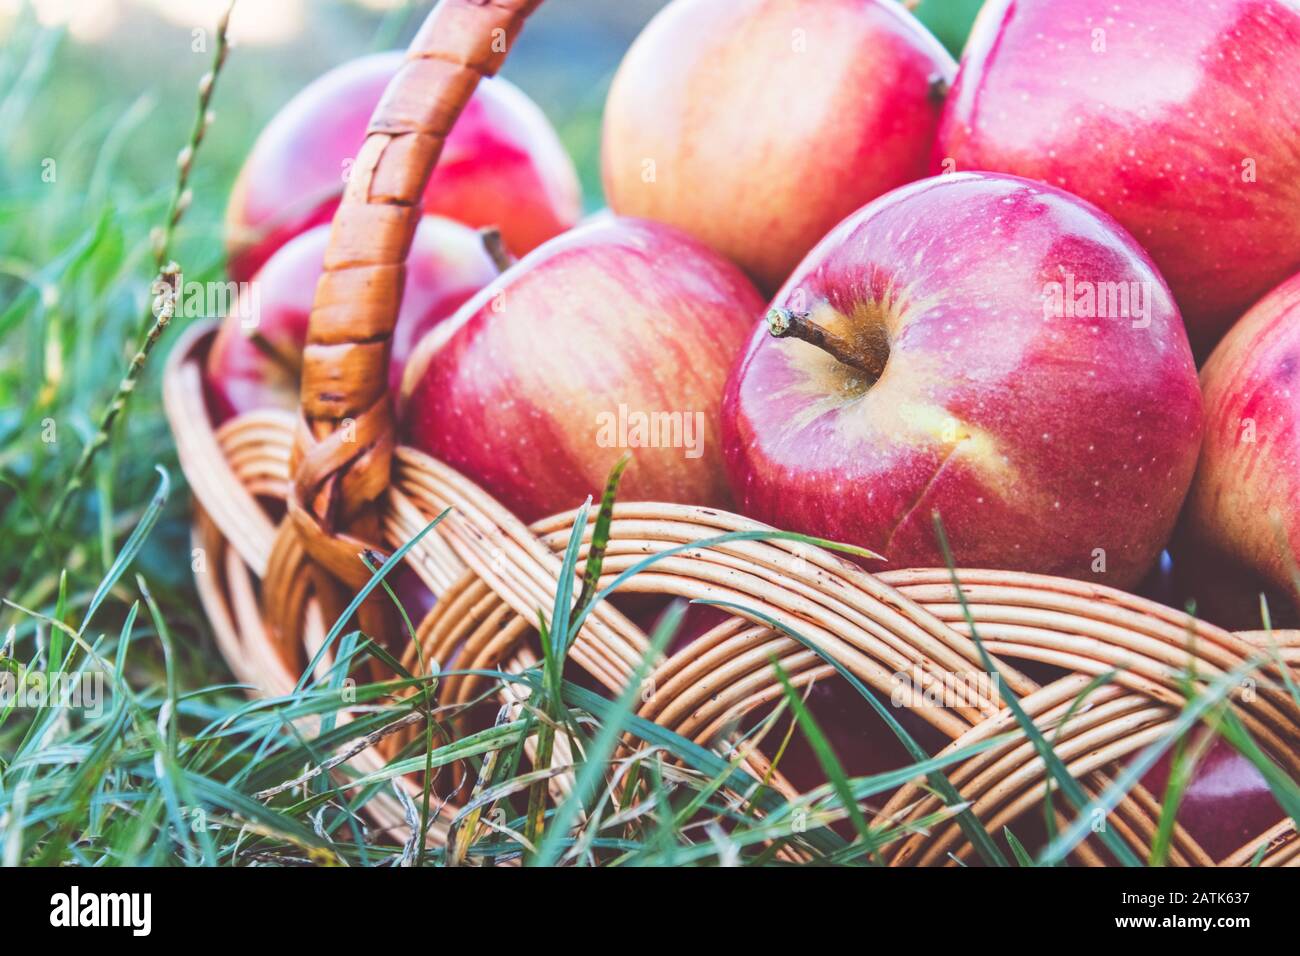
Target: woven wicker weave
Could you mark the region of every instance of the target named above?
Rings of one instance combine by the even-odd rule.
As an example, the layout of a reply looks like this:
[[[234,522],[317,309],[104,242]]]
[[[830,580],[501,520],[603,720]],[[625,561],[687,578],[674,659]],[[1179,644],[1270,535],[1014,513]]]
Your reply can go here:
[[[425,664],[446,663],[457,647],[456,669],[522,668],[534,663],[528,637],[539,610],[550,610],[574,514],[558,515],[528,528],[473,483],[441,463],[396,442],[386,365],[407,250],[420,213],[419,198],[447,133],[480,78],[496,72],[519,29],[541,0],[442,0],[429,16],[371,122],[338,211],[305,349],[302,414],[252,413],[214,427],[205,402],[200,370],[214,329],[195,326],[174,349],[165,376],[165,403],[195,504],[194,541],[207,555],[198,590],[224,655],[237,675],[267,695],[288,694],[348,600],[371,576],[358,554],[400,547],[447,507],[452,513],[405,558],[438,601],[417,630]],[[958,576],[983,641],[1028,714],[1055,734],[1058,754],[1089,794],[1105,789],[1127,757],[1167,733],[1183,702],[1184,675],[1194,671],[1201,686],[1269,647],[1272,657],[1231,705],[1271,758],[1300,778],[1300,708],[1283,686],[1281,669],[1300,666],[1300,641],[1295,634],[1235,635],[1134,595],[1096,585],[1022,573],[970,570]],[[876,690],[890,696],[899,673],[917,674],[928,687],[983,669],[947,570],[908,570],[873,575],[815,548],[789,541],[746,541],[678,553],[631,579],[626,590],[737,602],[800,632]],[[762,623],[736,616],[658,664],[641,715],[707,745],[728,727],[782,694],[769,662],[775,656],[798,687],[828,677],[834,669],[807,647]],[[958,748],[1000,733],[1017,736],[952,768],[948,776],[992,831],[1043,800],[1044,767],[995,692],[957,706],[915,709]],[[616,506],[602,585],[644,556],[727,532],[762,527],[737,515],[677,505],[626,502]],[[612,606],[598,605],[571,651],[572,663],[612,693],[622,689],[649,646],[645,634]],[[1264,842],[1263,866],[1300,865],[1300,840],[1288,819],[1218,862],[1177,827],[1169,859],[1173,864],[1245,864]],[[893,864],[950,864],[973,854],[955,821],[919,831],[886,851]],[[1112,813],[1107,824],[1141,855],[1156,831],[1158,801],[1138,785]],[[882,813],[918,820],[942,804],[918,783],[897,791]],[[439,687],[440,703],[466,702],[485,690],[485,678],[446,676]],[[390,602],[373,599],[359,611],[360,625],[369,634],[394,635]],[[1015,668],[1016,661],[1052,664],[1068,674],[1043,687]],[[380,824],[399,829],[404,819],[397,802],[380,797],[369,805]],[[1060,720],[1092,677],[1116,671],[1061,728]],[[354,759],[360,769],[378,768],[397,743],[392,739]],[[1102,864],[1105,852],[1089,841],[1074,851],[1078,863]],[[758,775],[769,768],[757,749],[745,765]],[[421,657],[410,646],[404,663],[414,672]],[[446,839],[439,823],[430,839]]]

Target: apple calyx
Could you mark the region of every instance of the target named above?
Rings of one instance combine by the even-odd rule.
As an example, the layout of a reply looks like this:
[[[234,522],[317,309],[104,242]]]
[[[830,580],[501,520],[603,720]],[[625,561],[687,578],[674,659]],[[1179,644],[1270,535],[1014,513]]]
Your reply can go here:
[[[878,380],[883,373],[887,354],[883,355],[858,348],[851,341],[815,323],[809,312],[797,312],[781,307],[773,307],[765,314],[769,334],[776,338],[796,338],[825,351],[841,363],[864,373],[871,382]]]

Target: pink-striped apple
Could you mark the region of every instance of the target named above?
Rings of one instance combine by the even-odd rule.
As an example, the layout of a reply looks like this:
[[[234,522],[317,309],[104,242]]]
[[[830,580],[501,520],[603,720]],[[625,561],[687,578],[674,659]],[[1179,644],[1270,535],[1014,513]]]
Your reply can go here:
[[[1125,587],[1136,583],[1161,551],[1191,480],[1201,436],[1201,403],[1192,356],[1177,308],[1160,276],[1138,244],[1104,213],[1061,190],[1012,177],[957,173],[912,184],[873,202],[838,226],[803,262],[774,301],[767,328],[758,329],[728,385],[723,418],[726,460],[735,495],[746,513],[777,526],[862,545],[884,555],[894,567],[942,565],[930,513],[940,511],[959,565],[1058,573]]]
[[[1044,181],[1086,198],[1114,216],[1152,256],[1179,304],[1196,354],[1203,358],[1232,322],[1261,296],[1300,267],[1300,110],[1300,7],[1292,0],[1151,0],[1119,5],[1110,0],[989,0],[979,15],[946,107],[936,147],[935,169],[1002,171]]]
[[[380,53],[357,59],[318,78],[284,106],[260,135],[240,173],[227,210],[227,239],[231,277],[246,282],[276,249],[307,228],[331,221],[353,159],[363,142],[370,117],[404,58],[400,53]],[[484,79],[455,125],[424,194],[424,210],[474,227],[498,227],[510,251],[519,256],[577,223],[581,212],[580,188],[573,165],[542,111],[524,94],[504,79]]]
[[[463,306],[456,316],[424,338],[410,361],[404,385],[406,439],[476,480],[527,522],[577,506],[589,493],[598,495],[612,466],[627,450],[634,456],[622,482],[621,498],[722,506],[729,504],[718,430],[722,391],[730,367],[764,308],[763,299],[739,269],[688,236],[662,224],[613,218],[581,227],[540,246]]]
[[[811,247],[842,218],[882,193],[925,175],[947,83],[956,66],[942,46],[913,16],[892,0],[674,0],[653,20],[630,49],[613,82],[606,107],[603,137],[603,177],[610,206],[619,214],[650,218],[683,228],[742,266],[767,293],[774,291]]]
[[[1189,500],[1186,518],[1190,535],[1246,567],[1289,595],[1296,595],[1293,572],[1300,543],[1300,278],[1298,274],[1264,297],[1228,333],[1205,364],[1201,376],[1205,403],[1206,431],[1204,447]]]
[[[243,292],[255,296],[256,308],[234,308],[221,325],[207,356],[206,372],[209,400],[219,421],[249,411],[266,408],[297,409],[299,402],[299,375],[308,322],[331,228],[324,224],[303,233],[275,252]],[[393,335],[389,384],[396,395],[405,366],[417,339],[499,275],[497,263],[479,232],[447,219],[425,215],[417,227],[408,259],[406,284]]]

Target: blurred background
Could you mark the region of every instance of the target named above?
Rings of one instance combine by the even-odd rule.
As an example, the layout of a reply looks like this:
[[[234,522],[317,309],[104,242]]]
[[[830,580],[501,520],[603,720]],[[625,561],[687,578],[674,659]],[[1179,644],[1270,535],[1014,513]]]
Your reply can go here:
[[[211,34],[226,0],[0,0],[0,40],[6,49],[0,88],[19,95],[5,105],[5,153],[35,159],[58,152],[64,176],[79,175],[97,163],[96,148],[113,131],[117,155],[113,158],[119,184],[146,190],[171,184],[173,158],[192,120],[194,83],[209,65]],[[218,120],[195,173],[195,205],[221,206],[249,146],[270,117],[306,83],[333,67],[365,53],[405,46],[432,4],[399,0],[240,0],[232,17],[231,36],[235,47],[216,99]],[[594,203],[600,198],[597,170],[599,118],[607,85],[626,47],[665,0],[554,0],[533,17],[504,72],[539,103],[559,130],[583,174],[584,186]],[[9,87],[18,72],[27,72],[22,87]]]
[[[207,68],[208,52],[193,50],[213,28],[226,0],[0,0],[0,40],[5,48],[0,86],[7,94],[1,130],[6,154],[34,158],[68,147],[86,154],[66,172],[92,165],[94,146],[115,131],[117,175],[141,190],[170,183],[172,154],[192,116],[194,80]],[[240,0],[232,20],[231,37],[237,48],[216,100],[220,119],[196,175],[196,200],[219,205],[257,133],[275,111],[308,81],[340,63],[368,52],[405,46],[432,3],[407,0]],[[551,0],[531,20],[503,72],[540,104],[558,129],[580,169],[589,206],[600,206],[598,159],[600,113],[611,77],[628,45],[667,0]],[[916,12],[952,49],[958,46],[981,0],[926,0]]]

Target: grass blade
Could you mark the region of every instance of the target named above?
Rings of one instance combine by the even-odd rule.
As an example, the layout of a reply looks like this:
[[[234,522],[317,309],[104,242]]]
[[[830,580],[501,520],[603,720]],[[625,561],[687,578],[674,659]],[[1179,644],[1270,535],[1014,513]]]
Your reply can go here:
[[[1007,682],[1003,681],[981,638],[958,578],[951,550],[940,516],[936,510],[933,514],[935,530],[959,603],[985,670],[1005,688],[1004,701],[1042,760],[1048,775],[1055,780],[1062,791],[1080,814],[1080,820],[1084,820],[1084,808],[1093,806],[1086,793],[1070,773],[1034,722],[1023,709]],[[1109,828],[1100,830],[1097,835],[1123,866],[1140,867],[1142,863],[1129,847]]]
[[[625,725],[635,706],[644,681],[651,671],[654,663],[676,633],[684,615],[685,605],[675,601],[664,615],[651,638],[650,646],[618,699],[604,717],[601,729],[588,750],[569,798],[560,805],[530,866],[552,866],[558,860],[573,823],[581,809],[588,805],[607,769],[606,765],[623,734]]]

